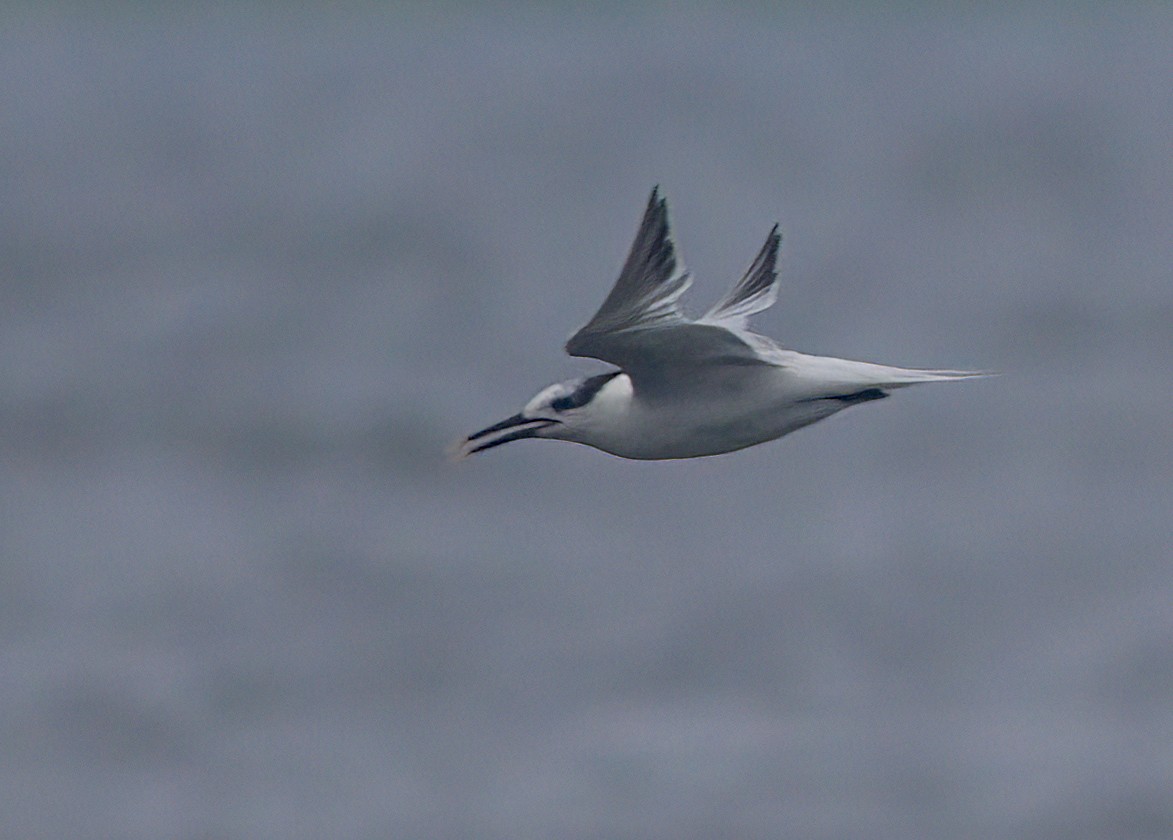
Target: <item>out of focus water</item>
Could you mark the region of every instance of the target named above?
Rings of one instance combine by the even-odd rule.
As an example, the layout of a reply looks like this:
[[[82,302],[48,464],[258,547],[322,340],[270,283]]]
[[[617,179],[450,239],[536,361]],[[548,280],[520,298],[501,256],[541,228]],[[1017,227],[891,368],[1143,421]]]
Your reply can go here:
[[[169,4],[11,8],[0,14],[0,550],[0,820],[4,837],[493,838],[1167,838],[1173,835],[1173,604],[1170,362],[1173,357],[1173,11],[1165,4],[1030,6],[1012,14],[944,12],[914,4],[862,14],[854,4],[732,14],[702,9],[492,12],[451,5],[429,13],[255,3],[199,15]],[[1001,369],[1001,379],[914,390],[743,453],[683,463],[635,464],[567,444],[521,443],[454,466],[442,454],[453,438],[512,413],[545,383],[599,368],[559,349],[607,292],[654,182],[668,194],[699,310],[741,272],[776,219],[786,231],[783,296],[758,327],[797,349],[906,365]]]

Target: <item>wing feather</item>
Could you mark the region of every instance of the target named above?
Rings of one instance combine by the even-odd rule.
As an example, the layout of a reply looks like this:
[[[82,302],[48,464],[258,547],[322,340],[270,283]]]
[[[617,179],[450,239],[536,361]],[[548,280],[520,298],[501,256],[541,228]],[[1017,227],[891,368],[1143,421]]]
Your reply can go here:
[[[697,366],[715,364],[753,365],[767,363],[763,355],[774,346],[768,340],[740,329],[745,315],[769,305],[773,298],[774,263],[778,246],[776,228],[746,276],[714,311],[721,317],[694,321],[683,316],[677,302],[692,281],[676,253],[670,230],[666,202],[654,187],[632,247],[615,284],[595,315],[567,341],[566,350],[570,355],[595,358],[614,364],[630,375],[636,388],[652,388],[675,381],[682,388],[689,377],[695,376]]]
[[[771,306],[776,300],[778,288],[776,262],[781,240],[779,226],[775,224],[762,248],[742,278],[701,320],[705,322],[722,324],[735,329],[746,329],[750,316]]]
[[[589,356],[611,361],[605,354],[608,338],[617,333],[663,326],[684,322],[677,304],[679,298],[692,282],[677,255],[670,231],[666,201],[658,195],[658,187],[653,189],[642,221],[626,261],[612,289],[595,315],[566,344],[567,353],[576,356]]]

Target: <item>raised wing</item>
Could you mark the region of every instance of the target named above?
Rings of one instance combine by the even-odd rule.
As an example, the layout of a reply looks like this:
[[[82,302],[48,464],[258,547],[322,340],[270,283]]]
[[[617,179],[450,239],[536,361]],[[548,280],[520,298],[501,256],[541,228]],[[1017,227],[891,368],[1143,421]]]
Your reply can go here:
[[[743,277],[700,321],[719,324],[735,329],[746,329],[750,316],[771,306],[776,300],[778,288],[776,262],[781,240],[779,228],[776,223],[762,248]]]
[[[685,322],[676,303],[691,283],[690,275],[678,261],[670,233],[666,201],[658,195],[658,187],[653,189],[642,221],[626,261],[615,284],[600,308],[587,324],[575,333],[566,344],[569,355],[594,357],[607,361],[615,361],[606,355],[608,342],[617,333],[665,326]]]
[[[768,340],[740,330],[736,311],[719,319],[691,320],[682,315],[677,302],[692,280],[677,257],[669,228],[667,205],[654,188],[628,257],[612,290],[591,320],[570,338],[565,347],[570,355],[596,358],[618,366],[631,376],[636,388],[652,388],[675,381],[679,385],[695,375],[697,365],[720,364],[763,364],[761,351],[773,346]],[[768,243],[750,271],[727,298],[739,313],[764,308],[763,295],[769,298],[777,245]]]

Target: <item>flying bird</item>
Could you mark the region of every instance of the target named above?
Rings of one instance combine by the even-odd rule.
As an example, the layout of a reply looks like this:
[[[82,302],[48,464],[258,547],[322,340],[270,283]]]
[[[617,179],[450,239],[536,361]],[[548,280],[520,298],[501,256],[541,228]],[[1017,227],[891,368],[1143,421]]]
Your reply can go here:
[[[631,250],[613,287],[596,314],[564,346],[571,356],[596,358],[616,369],[547,386],[517,413],[460,441],[457,455],[466,456],[524,438],[545,438],[586,444],[620,457],[643,460],[692,458],[726,453],[775,439],[853,406],[886,398],[891,391],[920,383],[947,381],[989,375],[979,371],[910,369],[806,354],[784,348],[748,329],[748,318],[772,305],[777,297],[776,262],[781,240],[777,224],[741,280],[701,318],[693,320],[683,315],[677,303],[692,281],[674,247],[669,225],[667,203],[654,187]]]

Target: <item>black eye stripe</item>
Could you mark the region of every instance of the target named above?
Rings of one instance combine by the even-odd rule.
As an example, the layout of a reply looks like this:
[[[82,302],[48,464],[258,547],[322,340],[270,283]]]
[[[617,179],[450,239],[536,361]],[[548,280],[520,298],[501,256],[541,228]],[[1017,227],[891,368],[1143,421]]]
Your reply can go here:
[[[553,410],[560,412],[582,407],[593,399],[606,383],[618,375],[620,371],[613,371],[608,373],[596,375],[583,381],[575,391],[568,395],[553,400],[550,405]]]

